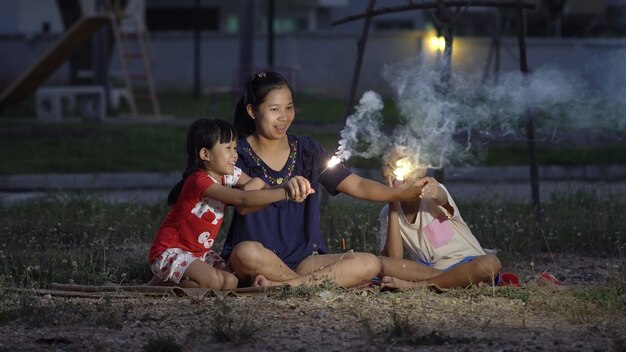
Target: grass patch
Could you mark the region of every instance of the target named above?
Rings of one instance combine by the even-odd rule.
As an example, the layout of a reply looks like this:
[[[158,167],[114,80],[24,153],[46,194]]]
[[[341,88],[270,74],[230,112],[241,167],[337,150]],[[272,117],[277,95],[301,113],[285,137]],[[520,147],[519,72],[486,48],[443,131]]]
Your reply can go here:
[[[553,165],[572,166],[595,165],[612,165],[610,164],[622,165],[626,164],[626,146],[622,145],[610,145],[590,147],[573,147],[575,146],[563,147],[537,146],[537,157],[539,165]],[[517,145],[506,145],[495,147],[490,147],[486,156],[485,164],[495,166],[518,165],[528,164],[528,150],[524,142]]]
[[[85,197],[76,197],[67,201],[53,200],[35,202],[0,208],[1,213],[0,226],[0,286],[3,282],[12,283],[24,287],[35,287],[48,282],[78,282],[86,284],[100,284],[106,281],[119,282],[145,282],[152,276],[145,261],[148,246],[167,211],[166,204],[145,205],[129,204],[111,205]]]
[[[227,299],[217,299],[215,302],[216,306],[214,311],[211,314],[210,329],[212,337],[218,342],[234,342],[239,345],[245,344],[251,342],[255,334],[260,329],[253,324],[249,318],[234,314],[232,310],[231,303],[227,303]]]
[[[160,125],[77,123],[42,124],[31,120],[22,121],[0,122],[0,174],[39,173],[109,172],[136,171],[170,171],[184,168],[185,158],[185,142],[187,126],[180,125],[158,126]]]
[[[236,100],[230,94],[218,94],[197,98],[186,92],[169,92],[161,95],[161,107],[164,115],[176,117],[173,121],[167,123],[121,122],[113,117],[109,119],[110,123],[78,122],[69,120],[59,123],[43,123],[32,118],[34,112],[27,109],[28,104],[35,103],[28,101],[4,113],[14,118],[0,118],[0,175],[31,173],[117,172],[124,171],[175,171],[184,169],[186,131],[192,120],[202,117],[216,117],[231,121]],[[344,102],[338,99],[303,94],[297,97],[297,122],[291,129],[292,133],[311,136],[330,151],[335,150],[343,122]],[[545,145],[538,144],[538,162],[543,165],[563,165],[568,166],[626,164],[626,145],[620,144],[582,147]],[[491,144],[486,146],[486,159],[475,161],[482,165],[528,165],[528,152],[525,144],[521,140],[518,144]],[[385,129],[398,124],[398,115],[393,101],[386,101],[382,112]],[[379,166],[380,160],[352,158],[349,165],[362,168]],[[329,123],[334,127],[320,128],[320,123]]]
[[[118,283],[144,283],[152,276],[145,258],[156,230],[168,211],[166,204],[109,204],[83,195],[67,199],[54,199],[0,206],[0,286],[43,287],[52,282],[90,284],[101,284],[107,281]],[[545,220],[541,225],[533,223],[531,205],[489,200],[459,203],[463,216],[484,248],[499,248],[498,255],[505,264],[520,257],[549,251],[623,257],[626,234],[619,219],[626,210],[626,204],[616,199],[600,199],[588,193],[556,195],[557,199],[543,205]],[[342,239],[346,240],[348,249],[363,252],[378,253],[378,216],[382,204],[342,200],[334,200],[322,206],[321,225],[329,251],[340,253]],[[215,249],[221,250],[231,218],[226,215]]]

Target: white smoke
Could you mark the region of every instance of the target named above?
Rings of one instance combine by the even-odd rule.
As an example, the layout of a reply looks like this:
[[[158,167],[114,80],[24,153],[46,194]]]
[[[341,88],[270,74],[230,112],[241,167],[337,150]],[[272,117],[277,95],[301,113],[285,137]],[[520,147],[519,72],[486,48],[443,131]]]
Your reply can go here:
[[[466,124],[467,110],[465,106],[443,94],[439,81],[440,77],[438,73],[422,65],[418,65],[418,60],[409,60],[385,68],[383,75],[396,92],[396,102],[400,118],[401,125],[394,130],[393,140],[397,146],[407,147],[420,153],[421,164],[425,164],[433,168],[442,167],[448,163],[451,156],[461,157],[469,148],[453,139],[456,133],[467,128]],[[467,91],[459,88],[458,92]]]
[[[525,119],[527,114],[533,117],[538,135],[556,142],[559,135],[574,131],[579,132],[623,131],[626,123],[625,113],[615,111],[625,104],[617,99],[608,102],[609,95],[597,95],[577,73],[546,66],[526,75],[519,72],[502,73],[496,83],[485,83],[477,76],[452,73],[447,89],[441,81],[441,74],[429,68],[418,59],[412,59],[393,65],[386,66],[382,74],[395,91],[401,124],[395,129],[393,139],[396,146],[407,147],[419,153],[420,162],[434,168],[471,162],[483,151],[483,145],[496,139],[525,139]],[[611,89],[625,99],[626,73],[624,77],[607,83],[615,83]],[[617,69],[619,61],[613,62]]]
[[[501,73],[497,81],[485,82],[477,75],[451,73],[449,83],[442,82],[442,75],[415,58],[384,67],[383,76],[395,92],[400,124],[395,128],[392,138],[394,146],[413,151],[416,155],[413,162],[435,168],[475,162],[484,150],[484,145],[497,139],[522,140],[526,138],[525,124],[527,116],[533,117],[538,140],[553,143],[558,143],[563,136],[572,135],[584,136],[588,134],[603,135],[610,134],[621,139],[626,126],[626,64],[626,50],[622,50],[605,57],[590,58],[587,70],[603,73],[594,75],[597,81],[588,82],[582,78],[579,71],[569,71],[550,66],[541,67],[526,75],[518,71]],[[378,156],[389,146],[389,139],[381,131],[383,102],[377,93],[368,90],[361,99],[355,113],[348,118],[345,127],[342,131],[337,154],[343,161],[353,156],[369,157]]]
[[[356,112],[347,118],[346,124],[340,133],[341,138],[339,142],[339,146],[336,154],[343,162],[353,156],[359,156],[364,158],[368,158],[380,155],[383,149],[387,146],[386,136],[381,132],[382,120],[382,116],[381,112],[384,105],[379,94],[372,91],[367,91],[363,95],[356,107]]]

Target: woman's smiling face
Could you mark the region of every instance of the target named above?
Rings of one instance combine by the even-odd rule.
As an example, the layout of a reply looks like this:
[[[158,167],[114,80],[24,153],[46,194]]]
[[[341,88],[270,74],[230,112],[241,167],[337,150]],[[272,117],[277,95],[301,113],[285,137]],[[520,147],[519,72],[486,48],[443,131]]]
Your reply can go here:
[[[295,109],[291,90],[286,86],[274,89],[268,93],[264,102],[257,109],[251,112],[250,105],[248,111],[253,114],[256,127],[256,132],[265,137],[271,139],[276,139],[285,137],[288,129],[295,117]]]

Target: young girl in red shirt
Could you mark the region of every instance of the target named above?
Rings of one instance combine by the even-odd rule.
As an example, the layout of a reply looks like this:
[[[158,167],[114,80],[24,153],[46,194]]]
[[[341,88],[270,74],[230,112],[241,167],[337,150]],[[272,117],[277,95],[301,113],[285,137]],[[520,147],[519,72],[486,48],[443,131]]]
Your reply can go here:
[[[148,284],[177,286],[189,288],[196,287],[224,290],[237,288],[238,280],[221,257],[211,249],[223,220],[225,205],[249,207],[261,206],[286,199],[301,202],[312,192],[309,181],[297,175],[278,187],[263,189],[268,186],[259,178],[252,179],[235,166],[238,158],[236,139],[237,135],[232,125],[224,121],[216,119],[199,119],[192,124],[187,135],[187,167],[180,182],[172,188],[168,196],[168,203],[172,206],[156,235],[149,253],[149,261],[154,276]]]

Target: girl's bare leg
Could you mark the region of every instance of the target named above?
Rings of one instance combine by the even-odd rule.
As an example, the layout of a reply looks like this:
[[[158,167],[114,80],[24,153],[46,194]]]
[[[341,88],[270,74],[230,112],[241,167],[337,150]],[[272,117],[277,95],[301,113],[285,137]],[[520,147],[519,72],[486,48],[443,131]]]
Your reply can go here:
[[[219,290],[236,289],[238,280],[234,275],[228,272],[216,269],[208,265],[204,262],[200,260],[195,260],[190,264],[183,277],[178,284],[171,281],[164,281],[155,276],[146,285],[179,287],[186,288],[209,288]]]
[[[253,241],[245,241],[238,244],[233,250],[230,257],[229,264],[233,269],[243,286],[248,286],[253,283],[253,279],[259,275],[263,275],[264,278],[273,282],[283,282],[300,277],[292,270],[273,252],[264,247],[261,243]]]
[[[217,269],[200,260],[194,260],[189,266],[180,282],[181,287],[193,287],[195,283],[195,287],[216,289],[217,290],[228,290],[237,288],[238,281],[237,277],[231,273]]]
[[[427,280],[428,283],[434,284],[441,288],[467,287],[473,284],[477,284],[483,282],[492,283],[497,275],[501,268],[501,264],[498,258],[492,255],[483,255],[477,257],[470,261],[455,266],[449,270],[434,278]]]
[[[449,270],[444,272],[438,271],[438,275],[424,279],[419,280],[418,276],[424,274],[422,273],[412,275],[404,273],[390,270],[389,273],[396,273],[396,275],[389,275],[382,277],[383,285],[391,287],[402,288],[416,288],[435,284],[438,288],[448,288],[467,287],[473,284],[478,284],[483,282],[492,283],[501,268],[501,264],[498,258],[492,255],[483,255],[477,257],[470,261],[455,266]],[[422,265],[422,267],[433,270],[436,270],[426,267]],[[407,262],[407,268],[409,267]]]
[[[418,262],[411,260],[381,256],[379,258],[382,264],[382,269],[379,275],[380,278],[391,277],[410,282],[418,282],[434,278],[442,274],[442,271],[437,269],[432,268]]]

